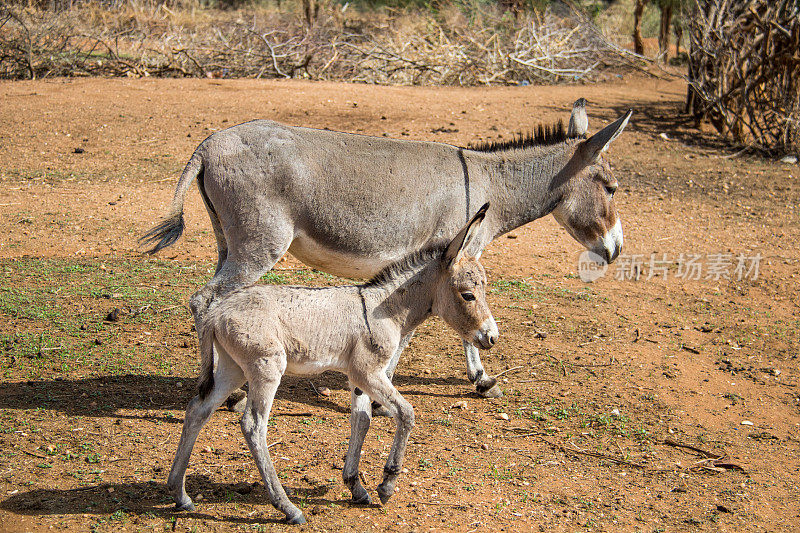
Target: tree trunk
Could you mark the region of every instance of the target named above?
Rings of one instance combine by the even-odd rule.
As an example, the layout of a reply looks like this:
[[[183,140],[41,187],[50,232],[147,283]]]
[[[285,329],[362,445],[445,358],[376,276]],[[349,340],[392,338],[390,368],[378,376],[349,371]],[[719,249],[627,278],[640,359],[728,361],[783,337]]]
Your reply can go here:
[[[643,55],[644,53],[644,46],[641,34],[641,24],[644,8],[648,0],[636,0],[634,8],[634,28],[633,32],[634,50],[636,54]]]
[[[661,14],[659,34],[658,43],[659,41],[659,57],[666,63],[669,56],[669,46],[671,26],[671,21],[673,13],[673,7],[671,3],[667,3],[661,10]]]

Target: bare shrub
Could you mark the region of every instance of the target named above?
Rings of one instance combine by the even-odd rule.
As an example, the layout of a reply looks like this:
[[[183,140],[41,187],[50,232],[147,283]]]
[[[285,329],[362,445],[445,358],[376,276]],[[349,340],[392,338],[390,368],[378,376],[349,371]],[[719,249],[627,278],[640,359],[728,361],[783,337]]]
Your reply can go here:
[[[109,7],[88,2],[64,11],[46,12],[30,7],[0,7],[0,76],[10,78],[93,75],[132,76],[283,77],[389,84],[438,85],[512,84],[523,82],[552,82],[594,79],[608,67],[627,65],[631,59],[603,38],[587,19],[547,13],[512,16],[495,9],[470,11],[469,17],[453,6],[433,15],[390,10],[380,13],[351,13],[330,5],[310,19],[307,12],[283,13],[261,7],[238,10],[211,10],[164,3],[123,3]]]
[[[800,5],[794,0],[749,0],[740,2],[727,0],[695,0],[694,11],[688,20],[688,33],[690,37],[689,77],[690,87],[687,99],[687,111],[699,118],[708,118],[721,134],[740,144],[754,146],[767,151],[780,153],[800,151],[800,46]]]

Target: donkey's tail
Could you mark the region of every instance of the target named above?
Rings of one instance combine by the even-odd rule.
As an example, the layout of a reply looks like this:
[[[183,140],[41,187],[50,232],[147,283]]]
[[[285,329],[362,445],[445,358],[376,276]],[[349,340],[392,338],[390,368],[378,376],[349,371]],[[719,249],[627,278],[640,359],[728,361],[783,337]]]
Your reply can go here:
[[[214,386],[214,377],[213,373],[214,361],[213,349],[214,339],[214,327],[210,324],[203,325],[201,320],[200,343],[201,367],[197,385],[200,399],[204,400],[208,395]]]
[[[183,213],[185,197],[192,182],[202,175],[204,168],[202,157],[196,150],[186,165],[177,184],[173,199],[167,214],[161,222],[146,233],[139,240],[139,247],[142,253],[154,254],[162,249],[170,246],[178,240],[184,231],[184,222]]]

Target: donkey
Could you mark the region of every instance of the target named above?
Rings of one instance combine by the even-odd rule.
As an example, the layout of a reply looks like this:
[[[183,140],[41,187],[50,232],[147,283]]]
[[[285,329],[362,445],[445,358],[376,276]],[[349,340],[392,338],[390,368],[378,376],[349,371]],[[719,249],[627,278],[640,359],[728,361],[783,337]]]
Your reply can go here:
[[[490,200],[494,206],[473,246],[476,254],[497,237],[550,213],[576,240],[608,262],[615,260],[623,245],[623,233],[614,200],[617,182],[603,153],[626,126],[633,110],[587,139],[588,122],[583,98],[575,103],[566,133],[560,123],[554,128],[540,126],[534,136],[467,149],[439,143],[398,140],[290,126],[260,119],[211,134],[194,152],[180,178],[167,217],[141,238],[141,246],[152,254],[172,244],[182,235],[184,198],[192,181],[196,179],[216,236],[219,257],[214,277],[189,301],[197,322],[215,296],[254,283],[288,251],[311,267],[342,277],[367,278],[408,253],[447,241],[468,220],[476,207]],[[494,377],[486,375],[476,347],[464,341],[468,377],[480,395],[494,397],[502,395]],[[390,378],[408,338],[402,341],[388,368]]]
[[[190,401],[168,483],[178,510],[194,510],[194,505],[185,490],[185,474],[192,448],[201,429],[230,393],[249,382],[248,400],[240,425],[258,467],[272,504],[294,525],[306,522],[301,511],[289,501],[278,479],[265,442],[270,411],[282,374],[316,374],[331,369],[347,374],[351,389],[351,435],[342,477],[356,503],[371,503],[371,499],[359,480],[358,468],[361,448],[372,417],[370,399],[380,402],[396,418],[397,427],[382,482],[376,490],[384,505],[394,492],[395,482],[401,470],[409,434],[414,426],[414,410],[389,381],[386,371],[402,340],[430,315],[438,315],[466,341],[489,350],[498,338],[497,326],[485,300],[486,278],[482,265],[466,251],[476,239],[488,207],[486,203],[446,247],[433,247],[420,251],[386,267],[365,285],[318,288],[259,285],[241,288],[215,300],[199,322],[201,369],[197,395]]]

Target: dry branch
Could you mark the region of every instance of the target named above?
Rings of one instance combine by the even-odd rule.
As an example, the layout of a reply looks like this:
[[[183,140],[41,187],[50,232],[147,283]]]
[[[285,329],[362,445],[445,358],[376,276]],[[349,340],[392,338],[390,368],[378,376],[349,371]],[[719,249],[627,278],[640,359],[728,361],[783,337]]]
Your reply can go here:
[[[557,15],[551,12],[529,14],[510,20],[495,8],[470,13],[471,21],[461,11],[450,17],[394,11],[387,15],[349,15],[333,7],[317,14],[313,25],[299,15],[260,9],[221,11],[200,10],[202,16],[157,4],[125,2],[101,9],[89,2],[56,13],[15,6],[0,7],[0,78],[30,78],[96,75],[109,76],[280,77],[407,85],[465,85],[543,83],[595,79],[606,68],[630,67],[641,61],[613,45],[578,11]]]
[[[800,5],[794,0],[748,0],[740,2],[725,0],[695,0],[694,11],[688,19],[688,34],[690,38],[689,77],[690,87],[685,108],[698,119],[707,118],[721,134],[742,145],[754,146],[766,151],[779,153],[800,152]]]

